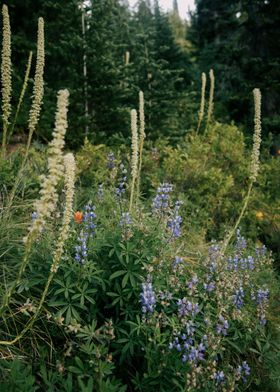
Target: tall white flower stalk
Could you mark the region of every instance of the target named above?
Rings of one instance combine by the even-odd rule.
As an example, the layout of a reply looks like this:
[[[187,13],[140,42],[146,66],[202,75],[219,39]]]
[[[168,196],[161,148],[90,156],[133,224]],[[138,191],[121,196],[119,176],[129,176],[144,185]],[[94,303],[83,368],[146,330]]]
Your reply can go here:
[[[136,178],[137,178],[138,160],[139,156],[138,145],[138,140],[137,119],[137,112],[134,108],[131,111],[131,124],[132,140],[131,149],[132,147],[131,166],[131,172],[132,178],[131,187],[130,202],[129,211],[131,212],[133,204],[134,193]]]
[[[250,179],[248,190],[244,200],[243,206],[239,216],[233,228],[228,235],[225,240],[221,249],[221,254],[225,254],[224,253],[231,239],[235,233],[238,228],[246,210],[249,202],[253,186],[257,179],[260,163],[259,156],[260,158],[261,133],[261,92],[258,88],[253,90],[255,115],[254,116],[254,126],[253,145],[252,152],[251,156]]]
[[[12,134],[17,121],[18,115],[20,111],[25,94],[27,87],[30,73],[32,61],[33,54],[32,51],[29,53],[28,62],[27,60],[26,70],[22,87],[15,115],[11,129],[9,133],[9,139]]]
[[[75,186],[75,170],[76,168],[74,155],[72,153],[68,153],[64,158],[65,176],[65,206],[62,220],[62,224],[60,228],[59,235],[57,242],[49,275],[43,292],[38,305],[35,312],[31,318],[23,329],[13,340],[9,341],[0,341],[0,345],[13,345],[23,337],[33,325],[41,311],[43,305],[49,289],[49,287],[58,269],[63,253],[66,241],[68,237],[72,214],[73,209],[73,205]]]
[[[48,171],[47,176],[42,176],[42,183],[40,193],[41,197],[35,204],[36,217],[30,229],[30,233],[34,232],[39,233],[42,231],[47,217],[51,216],[55,209],[58,201],[57,186],[63,174],[64,169],[63,160],[63,149],[65,142],[65,136],[68,126],[67,118],[69,93],[67,89],[58,91],[57,108],[55,127],[53,134],[53,138],[49,145]]]
[[[214,107],[214,98],[215,82],[215,78],[213,69],[211,69],[209,73],[210,83],[210,88],[208,105],[207,122],[206,129],[208,129],[208,127],[212,120]]]
[[[144,101],[144,95],[142,91],[140,91],[139,94],[139,163],[137,179],[137,198],[139,198],[140,194],[141,176],[142,162],[142,158],[145,135],[145,122]]]
[[[30,228],[27,236],[24,240],[25,244],[25,250],[24,257],[17,276],[14,281],[12,286],[7,291],[4,297],[2,306],[0,312],[7,306],[10,298],[14,290],[21,280],[23,274],[28,264],[30,254],[32,247],[32,245],[42,231],[46,222],[47,218],[51,217],[55,211],[58,199],[57,187],[60,180],[64,174],[63,153],[62,151],[65,143],[64,138],[68,126],[67,119],[69,90],[61,90],[58,92],[57,105],[57,109],[55,127],[53,134],[53,139],[49,145],[49,154],[47,167],[48,171],[47,176],[42,176],[42,180],[40,193],[41,197],[35,202],[36,219],[34,219]]]
[[[33,90],[33,97],[31,107],[29,114],[28,125],[29,132],[27,144],[26,148],[25,159],[27,158],[32,139],[33,134],[39,121],[42,104],[43,100],[44,90],[44,77],[45,55],[45,51],[44,28],[44,20],[40,17],[38,20],[37,46],[37,53],[35,74]]]
[[[6,153],[7,135],[11,110],[11,95],[12,91],[11,70],[11,35],[10,22],[8,10],[8,7],[4,4],[2,8],[3,24],[2,52],[1,73],[1,81],[2,103],[3,130],[2,143],[2,156],[4,157]]]
[[[198,115],[198,120],[197,133],[198,133],[204,116],[205,106],[205,100],[206,82],[206,74],[203,72],[201,76],[201,96],[200,109]]]
[[[251,158],[251,179],[254,183],[256,181],[259,169],[260,162],[259,161],[260,154],[261,134],[261,93],[259,89],[255,88],[253,91],[254,99],[255,114],[254,119],[254,129],[253,146]]]

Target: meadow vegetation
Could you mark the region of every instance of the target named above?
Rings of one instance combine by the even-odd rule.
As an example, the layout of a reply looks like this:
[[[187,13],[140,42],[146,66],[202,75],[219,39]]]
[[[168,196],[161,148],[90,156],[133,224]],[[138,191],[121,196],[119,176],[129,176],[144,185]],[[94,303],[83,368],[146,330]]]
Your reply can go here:
[[[131,147],[126,143],[112,146],[91,143],[87,137],[74,154],[65,143],[68,125],[69,90],[58,90],[56,114],[52,113],[54,125],[51,141],[47,144],[32,142],[41,113],[44,87],[44,20],[39,18],[36,64],[26,144],[14,150],[10,149],[9,139],[24,98],[30,67],[28,66],[17,104],[12,108],[10,28],[8,8],[3,5],[2,88],[2,146],[0,162],[0,315],[0,375],[1,391],[78,391],[91,392],[160,391],[164,392],[265,391],[280,391],[279,241],[280,159],[261,149],[261,90],[254,89],[251,99],[254,110],[254,125],[252,141],[245,137],[242,128],[232,123],[215,121],[215,78],[213,70],[202,76],[200,108],[195,123],[176,145],[170,144],[167,138],[149,139],[145,126],[145,92],[139,91],[139,107],[131,110]],[[206,77],[210,82],[206,89]]]

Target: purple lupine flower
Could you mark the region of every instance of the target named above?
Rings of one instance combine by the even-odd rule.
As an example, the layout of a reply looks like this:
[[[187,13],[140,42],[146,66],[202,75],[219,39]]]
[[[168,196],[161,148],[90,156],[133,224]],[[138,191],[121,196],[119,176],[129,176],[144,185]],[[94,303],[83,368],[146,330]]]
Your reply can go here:
[[[264,326],[267,322],[266,317],[266,309],[268,302],[269,294],[269,290],[267,289],[259,289],[256,294],[255,298],[257,303],[258,316],[260,321],[260,324]]]
[[[207,281],[209,282],[203,284],[204,290],[210,293],[211,292],[215,290],[216,286],[215,282],[211,281]]]
[[[240,230],[239,228],[237,231],[237,237],[235,246],[236,250],[241,251],[245,250],[247,247],[247,243],[246,239],[242,236],[241,237]]]
[[[120,222],[120,226],[125,227],[127,227],[131,225],[132,224],[132,220],[131,216],[129,212],[123,212],[121,216]]]
[[[88,243],[89,239],[95,235],[96,224],[95,221],[96,217],[95,210],[95,206],[90,202],[84,207],[84,211],[82,225],[78,238],[78,245],[74,247],[76,252],[74,258],[76,262],[82,265],[86,263],[88,254]]]
[[[144,314],[148,313],[152,313],[154,311],[156,303],[156,298],[155,294],[153,290],[152,283],[150,282],[144,282],[146,283],[142,283],[142,292],[140,295],[140,301],[142,305],[142,311]]]
[[[169,195],[172,191],[173,190],[173,186],[171,184],[167,183],[163,183],[157,188],[157,192],[155,198],[153,199],[152,208],[155,214],[164,214],[168,208],[169,206],[169,201],[170,195]]]
[[[122,163],[120,165],[121,177],[119,178],[118,185],[115,192],[116,192],[116,196],[120,199],[121,199],[126,190],[127,182],[127,171]]]
[[[229,324],[227,320],[221,315],[219,317],[219,322],[216,326],[216,330],[218,334],[223,334],[225,336],[227,335],[227,331],[229,327]]]
[[[223,383],[225,380],[225,376],[223,371],[217,371],[219,372],[215,372],[214,375],[214,380],[219,384]]]
[[[109,152],[107,155],[107,167],[109,170],[113,170],[114,169],[116,165],[115,164],[115,157],[113,152]]]
[[[173,215],[168,221],[167,223],[167,227],[169,228],[171,232],[172,238],[179,238],[181,235],[181,230],[182,218],[179,214],[179,210],[182,203],[181,201],[176,201],[174,210]]]
[[[174,269],[179,265],[183,263],[183,258],[179,257],[180,256],[175,256],[175,259],[173,263],[173,269]]]
[[[96,207],[90,202],[85,206],[85,211],[83,217],[83,222],[85,223],[84,228],[87,233],[89,237],[92,237],[95,233],[96,224],[95,223],[96,215],[94,211],[95,211]]]
[[[178,312],[181,317],[188,316],[186,315],[190,315],[193,317],[200,311],[199,307],[197,303],[194,303],[188,300],[184,297],[183,299],[179,299],[177,302],[178,308]]]
[[[197,275],[194,275],[191,280],[187,283],[187,287],[191,290],[193,290],[196,286],[199,281]]]
[[[236,370],[236,374],[238,378],[242,378],[243,383],[245,384],[247,381],[247,379],[250,374],[251,370],[249,366],[245,360],[244,362],[243,360],[242,365],[239,365]]]
[[[257,303],[258,305],[262,305],[266,302],[267,302],[269,294],[269,290],[267,289],[259,289],[257,292]]]
[[[33,211],[31,215],[32,221],[35,221],[37,219],[38,215],[39,214],[35,211]]]
[[[236,308],[240,310],[244,303],[244,296],[245,296],[243,287],[241,285],[235,292],[235,293],[232,298],[233,300],[233,302],[236,307]]]
[[[78,240],[79,245],[75,246],[76,253],[75,256],[75,261],[82,265],[86,263],[88,254],[87,242],[88,240],[88,234],[82,230],[81,230]]]

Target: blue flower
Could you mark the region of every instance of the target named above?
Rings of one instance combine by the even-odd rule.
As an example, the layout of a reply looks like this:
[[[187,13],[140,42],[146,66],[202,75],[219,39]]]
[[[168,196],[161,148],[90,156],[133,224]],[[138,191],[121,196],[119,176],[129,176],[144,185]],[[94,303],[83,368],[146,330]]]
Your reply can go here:
[[[184,297],[183,299],[179,299],[177,302],[178,308],[178,312],[181,317],[187,316],[190,315],[193,317],[200,311],[199,307],[197,303],[194,303],[188,300]]]
[[[125,227],[126,227],[132,224],[132,220],[131,216],[129,212],[123,212],[121,216],[120,222],[120,226]]]
[[[126,190],[127,180],[127,171],[122,163],[120,165],[121,174],[122,174],[120,178],[119,177],[119,182],[117,187],[115,191],[116,192],[116,196],[120,199],[121,199]]]
[[[164,214],[168,208],[169,206],[169,201],[170,195],[169,195],[172,191],[173,190],[173,186],[171,184],[167,183],[163,183],[157,188],[157,192],[155,198],[153,199],[152,208],[155,214]]]
[[[214,373],[214,377],[215,381],[219,384],[223,383],[225,380],[225,376],[223,371],[219,371]]]
[[[109,152],[107,156],[107,167],[109,170],[113,170],[115,167],[115,157],[113,153],[114,152]]]
[[[225,336],[227,335],[227,331],[229,327],[229,323],[228,322],[224,317],[220,315],[219,318],[219,322],[216,327],[216,330],[218,334],[223,334]]]
[[[242,378],[243,383],[246,383],[247,381],[247,379],[251,372],[251,370],[249,366],[245,360],[244,362],[243,360],[242,365],[239,365],[236,370],[236,374],[238,378]]]
[[[142,284],[142,292],[140,295],[140,301],[142,305],[142,311],[145,315],[147,313],[151,313],[154,311],[156,303],[156,299],[155,294],[153,290],[152,283],[150,282],[146,282]]]
[[[240,310],[244,303],[244,295],[245,297],[244,291],[242,286],[240,286],[235,292],[235,294],[233,296],[233,302],[236,307],[236,308]]]

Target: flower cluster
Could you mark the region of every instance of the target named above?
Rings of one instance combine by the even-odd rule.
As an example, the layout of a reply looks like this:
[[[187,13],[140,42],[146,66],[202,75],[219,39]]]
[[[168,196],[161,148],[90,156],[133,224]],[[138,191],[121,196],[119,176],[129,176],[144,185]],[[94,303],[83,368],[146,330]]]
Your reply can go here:
[[[217,384],[221,384],[225,382],[225,375],[223,371],[218,371],[214,373],[214,380],[215,380]]]
[[[183,299],[179,299],[177,302],[178,308],[179,317],[180,315],[182,317],[191,315],[193,317],[200,311],[199,307],[197,303],[194,303],[188,300],[184,297]]]
[[[116,189],[116,195],[120,200],[125,192],[127,183],[127,171],[122,163],[120,165],[121,176],[119,179],[118,185]]]
[[[172,184],[167,183],[163,183],[157,188],[157,192],[155,197],[153,200],[152,207],[153,211],[157,214],[164,215],[165,213],[168,209],[169,205],[170,193],[172,192],[173,188]]]
[[[200,361],[203,361],[206,349],[207,339],[205,335],[200,343],[196,345],[195,341],[193,337],[195,329],[193,325],[192,328],[187,329],[179,335],[175,337],[173,341],[169,343],[169,351],[174,349],[181,353],[181,359],[183,363],[189,362],[190,363],[196,363]]]
[[[242,286],[240,286],[235,292],[232,298],[233,300],[233,302],[237,309],[240,310],[244,304],[244,296],[245,298],[244,290]]]
[[[269,294],[269,290],[267,289],[258,289],[256,293],[256,295],[253,291],[251,295],[252,300],[256,301],[257,305],[257,309],[258,315],[260,322],[260,324],[264,326],[267,322],[266,317],[266,309],[268,305]]]
[[[181,201],[176,201],[174,211],[172,215],[173,215],[169,220],[167,223],[167,227],[169,228],[171,232],[172,238],[177,238],[181,236],[181,230],[182,218],[179,214],[179,210],[182,203]]]
[[[142,284],[142,291],[140,295],[140,301],[142,305],[142,311],[144,314],[151,313],[154,311],[156,303],[156,297],[151,282],[146,282]]]
[[[241,378],[244,384],[247,382],[247,379],[250,374],[251,370],[249,366],[246,361],[243,361],[241,365],[237,367],[236,372],[237,379],[239,379]]]
[[[250,270],[250,271],[254,270],[255,266],[255,261],[253,257],[252,256],[242,257],[241,257],[237,254],[236,254],[232,257],[231,255],[228,259],[228,263],[227,268],[229,270],[239,271],[237,270]]]
[[[132,224],[132,220],[131,216],[129,212],[123,212],[121,216],[120,222],[120,226],[123,227],[127,227],[131,225]]]
[[[75,261],[82,265],[86,263],[88,255],[88,245],[89,239],[95,235],[96,224],[95,221],[96,220],[95,207],[89,202],[85,207],[82,216],[82,223],[83,225],[80,231],[78,238],[78,245],[75,246]]]
[[[107,155],[107,167],[110,171],[114,169],[116,165],[115,162],[115,157],[113,152],[109,152]]]
[[[221,334],[225,336],[227,335],[227,331],[229,327],[229,324],[227,320],[221,315],[219,317],[219,321],[217,325],[216,326],[216,330],[218,334]]]

